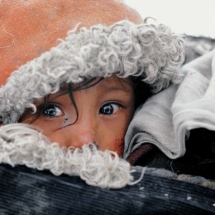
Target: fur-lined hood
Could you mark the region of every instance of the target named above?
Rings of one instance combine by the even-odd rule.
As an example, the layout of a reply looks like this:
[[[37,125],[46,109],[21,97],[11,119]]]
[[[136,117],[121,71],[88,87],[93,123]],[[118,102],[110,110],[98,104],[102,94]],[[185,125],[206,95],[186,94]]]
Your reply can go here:
[[[181,79],[180,67],[184,59],[184,42],[182,37],[173,34],[169,28],[163,25],[156,26],[147,24],[136,25],[128,21],[121,21],[109,27],[101,25],[92,26],[90,29],[83,28],[79,31],[75,29],[69,32],[68,36],[65,40],[61,40],[59,45],[46,52],[39,57],[22,66],[17,70],[12,73],[5,86],[0,88],[0,111],[3,124],[16,123],[27,107],[31,107],[35,110],[33,103],[35,99],[43,98],[46,95],[58,91],[62,84],[71,82],[76,83],[81,82],[84,77],[108,77],[115,73],[118,77],[139,76],[143,77],[143,81],[152,85],[154,92],[157,92],[166,87],[171,83],[179,83]]]
[[[66,40],[61,40],[58,46],[43,54],[39,57],[22,66],[17,70],[13,72],[5,85],[0,88],[0,115],[3,126],[0,129],[0,162],[7,163],[13,165],[20,164],[39,169],[48,169],[52,172],[57,175],[64,173],[71,175],[80,175],[87,183],[103,187],[118,188],[132,183],[131,170],[130,165],[125,161],[119,158],[115,153],[107,151],[103,152],[99,152],[89,144],[80,149],[74,149],[68,150],[59,147],[57,143],[52,143],[43,136],[40,131],[34,130],[31,126],[17,123],[19,119],[27,108],[31,108],[36,111],[34,101],[47,95],[58,91],[63,84],[71,82],[76,83],[81,82],[84,77],[108,77],[114,74],[123,78],[130,76],[141,76],[144,82],[151,84],[154,92],[157,92],[165,88],[171,83],[179,83],[183,77],[180,71],[180,67],[184,59],[184,41],[181,37],[171,32],[169,28],[163,25],[154,26],[146,23],[138,25],[132,23],[128,21],[122,21],[108,27],[103,25],[92,26],[90,29],[83,28],[79,31],[75,29],[69,32]]]

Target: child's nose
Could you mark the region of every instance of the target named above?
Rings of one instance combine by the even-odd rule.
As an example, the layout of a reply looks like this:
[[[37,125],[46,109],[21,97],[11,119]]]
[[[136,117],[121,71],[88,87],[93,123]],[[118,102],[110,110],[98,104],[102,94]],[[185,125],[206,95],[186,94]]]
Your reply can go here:
[[[72,132],[70,142],[70,146],[72,146],[76,148],[80,148],[85,144],[86,144],[98,141],[97,140],[97,127],[95,122],[84,120],[84,122],[76,122],[72,127],[71,125]]]

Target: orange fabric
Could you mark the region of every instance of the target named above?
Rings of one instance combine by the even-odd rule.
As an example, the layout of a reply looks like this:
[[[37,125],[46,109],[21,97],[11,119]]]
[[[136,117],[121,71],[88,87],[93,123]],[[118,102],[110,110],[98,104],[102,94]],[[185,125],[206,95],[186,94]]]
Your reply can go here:
[[[75,27],[78,22],[83,23],[80,25],[88,27],[98,23],[110,25],[120,20],[127,19],[135,23],[141,23],[142,19],[136,11],[130,8],[120,1],[114,0],[47,0],[9,0],[2,0],[0,4],[0,82],[0,86],[5,84],[6,81],[10,74],[20,66],[39,56],[44,52],[57,45],[57,38],[66,38],[67,31]]]

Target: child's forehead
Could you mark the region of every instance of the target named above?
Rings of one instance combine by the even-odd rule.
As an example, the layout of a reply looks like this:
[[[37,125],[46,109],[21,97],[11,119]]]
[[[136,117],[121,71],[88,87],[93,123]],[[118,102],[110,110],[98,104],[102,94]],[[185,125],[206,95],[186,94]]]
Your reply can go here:
[[[86,80],[87,83],[85,87],[85,83],[73,84],[73,89],[77,89],[78,90],[94,88],[94,89],[99,91],[100,92],[106,92],[123,90],[124,91],[130,91],[132,87],[132,83],[130,79],[131,78],[120,78],[115,75],[111,75],[110,77],[102,78],[97,78],[91,82],[89,80],[89,84]],[[67,88],[68,90],[68,86],[67,84]],[[78,89],[79,87],[80,85],[80,89]]]
[[[106,95],[114,95],[129,96],[129,97],[133,95],[133,86],[131,81],[130,78],[119,78],[115,75],[105,78],[97,78],[88,86],[83,86],[85,85],[81,83],[71,84],[73,83],[68,84],[68,83],[63,85],[60,90],[54,93],[48,95],[43,98],[35,100],[35,105],[39,105],[45,101],[54,101],[58,100],[61,101],[65,98],[64,96],[68,97],[68,94],[72,93],[73,94],[77,92],[81,92],[83,94],[82,95],[86,93],[90,96],[96,97],[100,98]]]
[[[64,84],[59,91],[53,94],[49,95],[50,99],[56,98],[56,97],[67,94],[67,93],[72,92],[74,93],[78,91],[83,91],[85,90],[90,91],[94,91],[98,94],[102,94],[106,93],[122,91],[127,92],[131,92],[133,88],[132,82],[131,82],[130,78],[120,78],[115,75],[112,75],[112,76],[104,78],[95,78],[91,81],[90,77],[87,81],[86,79],[86,81],[74,84],[70,83],[71,84]]]
[[[99,87],[104,90],[109,91],[116,91],[121,90],[126,91],[130,91],[130,90],[132,87],[132,83],[130,79],[128,78],[120,78],[115,75],[113,75],[111,76],[106,78],[102,80],[101,84],[97,87]]]

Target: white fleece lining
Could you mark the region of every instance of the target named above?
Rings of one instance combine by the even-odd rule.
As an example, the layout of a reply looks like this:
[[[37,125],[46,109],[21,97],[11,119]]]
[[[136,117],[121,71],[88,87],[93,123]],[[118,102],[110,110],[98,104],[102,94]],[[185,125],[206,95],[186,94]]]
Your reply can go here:
[[[87,184],[104,188],[110,188],[115,189],[123,187],[126,185],[135,183],[131,174],[133,171],[129,163],[118,157],[117,153],[113,152],[107,150],[103,152],[98,150],[94,144],[88,144],[83,146],[82,149],[66,148],[60,148],[57,143],[52,143],[44,136],[34,128],[28,125],[20,123],[21,124],[11,124],[0,127],[0,163],[6,163],[12,166],[19,165],[25,165],[31,168],[35,168],[39,170],[50,170],[55,175],[67,174],[73,176],[80,176]]]

